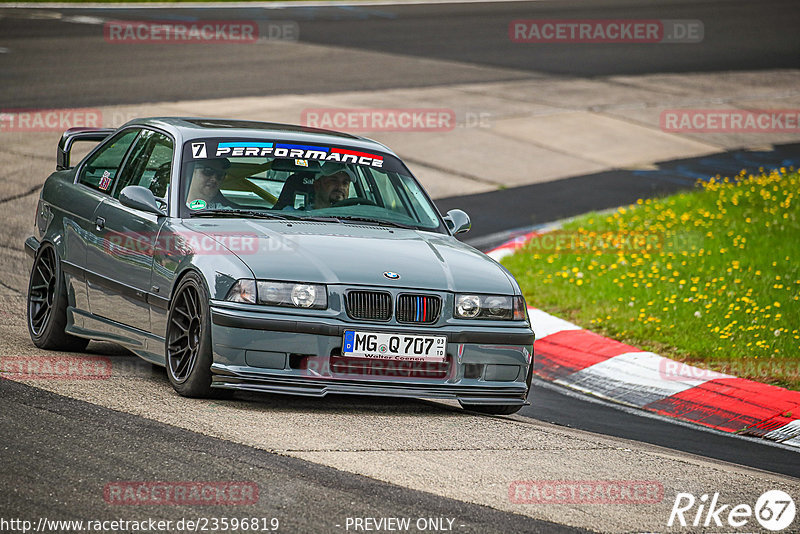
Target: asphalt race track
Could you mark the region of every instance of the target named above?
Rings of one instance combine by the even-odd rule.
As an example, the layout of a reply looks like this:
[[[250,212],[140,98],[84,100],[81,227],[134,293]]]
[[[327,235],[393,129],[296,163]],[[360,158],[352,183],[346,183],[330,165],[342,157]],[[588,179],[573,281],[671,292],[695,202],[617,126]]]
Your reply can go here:
[[[579,394],[566,392],[561,388],[538,380],[530,398],[532,404],[521,411],[521,415],[538,420],[631,440],[649,443],[659,446],[739,464],[800,478],[800,466],[797,461],[797,451],[789,448],[777,448],[758,439],[746,439],[718,432],[713,432],[664,418],[650,418],[634,411],[622,411],[619,406],[601,401],[588,401]]]
[[[300,42],[322,46],[312,52],[294,52],[280,47],[258,46],[244,49],[227,46],[196,45],[189,47],[156,44],[127,48],[97,40],[100,29],[93,25],[66,22],[38,13],[35,19],[0,18],[0,34],[11,53],[0,57],[2,80],[0,99],[4,108],[72,107],[255,95],[432,86],[478,81],[482,82],[528,78],[549,74],[572,77],[614,74],[784,68],[800,67],[800,37],[795,30],[800,24],[800,12],[792,0],[694,2],[690,0],[665,2],[601,1],[581,2],[567,0],[551,2],[338,7],[306,7],[277,10],[251,9],[120,10],[59,9],[66,16],[92,16],[104,19],[154,20],[245,19],[263,22],[293,20],[300,26]],[[591,48],[581,44],[540,45],[533,54],[529,48],[508,42],[508,21],[537,18],[702,19],[706,36],[702,47],[678,43],[644,48],[616,44]],[[363,69],[364,52],[382,52],[380,67]],[[16,41],[36,43],[13,52]],[[430,68],[421,60],[442,60]]]
[[[713,176],[726,170],[735,174],[742,168],[755,173],[760,167],[781,166],[800,167],[800,144],[790,143],[759,152],[736,150],[727,151],[711,157],[699,157],[668,161],[649,171],[620,169],[567,178],[561,180],[487,192],[436,199],[436,203],[442,213],[454,208],[460,208],[470,214],[474,225],[478,230],[465,235],[464,240],[482,250],[493,248],[508,239],[507,229],[519,229],[564,219],[591,211],[611,208],[632,203],[639,199],[669,194],[692,187],[698,176]]]
[[[188,401],[173,394],[163,373],[109,344],[91,343],[90,354],[112,358],[115,371],[112,381],[0,381],[0,452],[0,517],[77,519],[164,518],[234,515],[230,507],[118,507],[102,501],[107,481],[248,480],[260,488],[258,516],[280,518],[282,532],[345,532],[350,517],[455,518],[454,532],[497,532],[662,531],[676,491],[725,492],[744,502],[769,488],[796,488],[800,470],[797,451],[625,411],[536,381],[527,407],[513,417],[488,417],[465,413],[450,403],[350,397],[315,399],[237,394],[232,401]],[[438,89],[462,84],[540,80],[590,80],[599,76],[800,69],[800,11],[795,0],[729,1],[551,1],[263,8],[0,8],[0,110],[146,105],[150,103],[403,89]],[[471,213],[476,230],[464,239],[482,249],[498,244],[504,232],[692,187],[696,175],[721,167],[738,168],[800,163],[800,143],[791,140],[765,148],[721,150],[718,154],[667,160],[649,168],[602,170],[544,182],[436,198],[441,212],[458,206]],[[28,340],[24,317],[25,263],[21,252],[43,175],[19,181],[35,168],[26,158],[51,164],[56,134],[51,133],[43,150],[13,150],[0,186],[0,205],[8,222],[0,232],[0,355],[18,357],[41,355]],[[704,45],[675,44],[641,47],[622,45],[544,44],[532,50],[508,41],[509,20],[534,19],[680,19],[704,21]],[[257,20],[261,25],[291,20],[300,27],[299,41],[291,45],[151,45],[127,47],[102,40],[102,22],[114,20]],[[652,509],[524,506],[508,501],[508,482],[535,478],[556,479],[595,480],[653,478],[664,482],[664,500]]]
[[[113,520],[120,516],[112,507],[99,513],[96,500],[103,492],[103,476],[120,480],[248,480],[256,483],[264,494],[259,501],[268,505],[258,511],[265,517],[280,519],[280,529],[292,532],[333,532],[350,517],[381,516],[458,517],[460,532],[581,532],[575,529],[419,492],[356,475],[348,475],[327,467],[283,456],[262,453],[251,448],[45,392],[6,380],[0,382],[4,404],[0,420],[4,449],[4,466],[0,479],[5,490],[0,498],[4,517],[37,517]],[[163,515],[163,519],[197,516],[197,508],[180,506]],[[231,513],[222,506],[203,508],[204,516],[222,516]],[[102,458],[107,470],[101,477],[87,478],[97,467],[96,458]],[[69,501],[69,513],[65,515],[63,503]]]

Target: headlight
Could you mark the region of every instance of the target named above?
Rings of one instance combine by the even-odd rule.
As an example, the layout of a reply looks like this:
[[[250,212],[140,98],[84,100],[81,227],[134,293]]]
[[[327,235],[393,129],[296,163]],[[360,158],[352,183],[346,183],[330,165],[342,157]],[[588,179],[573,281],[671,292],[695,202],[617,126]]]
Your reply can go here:
[[[461,318],[474,318],[481,312],[480,297],[476,295],[456,295],[455,316]]]
[[[524,299],[520,296],[485,295],[465,294],[456,294],[454,315],[456,318],[469,319],[510,320],[525,320],[527,317]]]
[[[255,304],[256,300],[256,288],[254,280],[243,279],[237,281],[230,289],[226,297],[226,301]]]
[[[327,308],[327,295],[326,286],[319,284],[295,283],[264,281],[257,281],[258,297],[258,303],[268,305],[294,307],[312,309],[323,309]]]
[[[292,303],[296,306],[306,308],[312,307],[316,301],[318,291],[316,286],[307,284],[302,285],[293,285],[291,292],[291,297]]]
[[[321,284],[295,283],[264,281],[257,281],[246,279],[237,281],[229,291],[226,300],[234,302],[303,308],[310,309],[327,309],[327,293],[326,286]]]

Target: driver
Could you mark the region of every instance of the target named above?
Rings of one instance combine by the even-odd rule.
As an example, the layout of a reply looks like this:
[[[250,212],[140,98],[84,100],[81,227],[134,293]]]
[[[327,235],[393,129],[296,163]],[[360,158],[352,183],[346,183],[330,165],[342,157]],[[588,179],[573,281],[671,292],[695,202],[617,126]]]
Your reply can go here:
[[[343,164],[334,162],[330,162],[322,166],[321,172],[313,184],[314,192],[314,198],[313,209],[321,209],[330,207],[334,204],[348,198],[350,189],[350,185],[353,181],[353,176],[351,171]]]
[[[219,158],[197,161],[194,167],[187,197],[187,204],[196,200],[201,200],[205,202],[207,208],[214,209],[230,207],[235,207],[220,193],[220,187],[231,164],[227,158]]]

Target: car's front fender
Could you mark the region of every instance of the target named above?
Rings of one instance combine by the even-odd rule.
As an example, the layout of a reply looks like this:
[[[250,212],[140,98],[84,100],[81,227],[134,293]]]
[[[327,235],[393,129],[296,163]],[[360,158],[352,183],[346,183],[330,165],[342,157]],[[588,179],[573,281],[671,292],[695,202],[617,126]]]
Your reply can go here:
[[[222,300],[236,281],[243,278],[254,278],[253,273],[243,260],[222,244],[218,243],[211,247],[207,246],[203,240],[208,238],[182,226],[179,221],[169,221],[161,228],[154,253],[153,272],[153,291],[159,291],[164,298],[171,299],[175,288],[180,278],[191,270],[197,272],[203,277],[211,299]]]

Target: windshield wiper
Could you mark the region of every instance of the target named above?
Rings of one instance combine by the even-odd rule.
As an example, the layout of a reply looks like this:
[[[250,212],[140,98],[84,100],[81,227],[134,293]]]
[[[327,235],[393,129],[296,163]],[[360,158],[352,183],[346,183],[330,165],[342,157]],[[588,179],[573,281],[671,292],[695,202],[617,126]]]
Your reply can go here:
[[[193,213],[193,216],[201,217],[206,216],[230,215],[237,216],[259,218],[281,220],[289,220],[323,222],[339,223],[343,222],[339,218],[331,216],[330,217],[322,216],[305,216],[297,215],[291,212],[282,212],[230,209],[205,209]]]
[[[295,216],[296,219],[301,220],[306,220],[316,222],[325,222],[338,223],[342,223],[341,217],[325,216],[311,216],[305,217],[299,216]]]
[[[380,219],[367,217],[355,216],[340,216],[339,218],[345,221],[350,221],[370,223],[377,224],[383,226],[397,227],[399,228],[416,230],[420,228],[413,226],[391,221]]]
[[[309,216],[297,215],[296,212],[288,211],[281,211],[278,217],[289,220],[321,222],[341,223],[342,222],[339,218],[332,216]]]
[[[281,214],[251,210],[231,209],[203,209],[205,210],[195,212],[191,215],[194,217],[210,217],[222,215],[227,216],[236,216],[258,218],[284,220],[292,219],[295,217],[288,217],[282,214]]]

